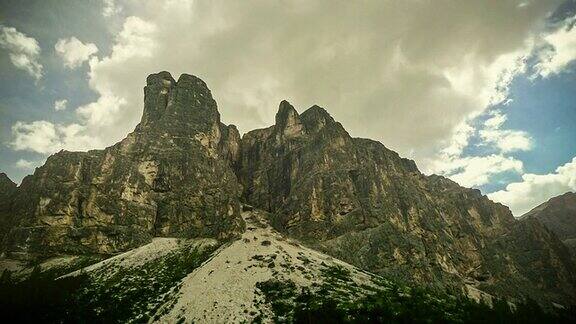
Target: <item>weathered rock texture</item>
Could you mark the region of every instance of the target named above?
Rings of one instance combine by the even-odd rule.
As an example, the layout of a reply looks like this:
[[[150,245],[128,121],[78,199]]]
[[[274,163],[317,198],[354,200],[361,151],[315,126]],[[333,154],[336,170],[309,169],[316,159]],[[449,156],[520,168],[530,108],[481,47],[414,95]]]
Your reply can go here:
[[[536,207],[524,215],[519,219],[526,221],[531,218],[535,218],[551,231],[555,233],[562,242],[570,248],[576,257],[576,193],[570,192],[565,193],[565,194],[552,198],[546,202]]]
[[[4,242],[5,250],[12,252],[41,253],[114,253],[147,243],[153,236],[230,238],[240,232],[243,224],[239,214],[239,199],[240,188],[229,165],[234,164],[239,155],[239,134],[235,127],[222,124],[214,101],[206,84],[195,76],[182,74],[177,83],[167,71],[148,76],[145,91],[144,113],[140,125],[123,140],[110,148],[85,152],[72,152],[62,151],[48,158],[47,162],[32,175],[24,179],[12,202],[11,212],[19,217]]]
[[[244,134],[239,178],[244,187],[243,200],[274,213],[273,223],[280,230],[303,239],[337,257],[373,272],[445,287],[470,285],[495,294],[513,297],[524,295],[565,303],[576,301],[576,268],[567,250],[557,238],[538,223],[522,223],[516,221],[507,207],[492,202],[476,190],[463,188],[441,176],[426,176],[420,173],[413,161],[402,158],[378,142],[351,137],[324,109],[315,106],[300,114],[285,100],[280,105],[274,126]]]
[[[12,222],[11,204],[14,195],[17,189],[17,185],[9,179],[5,173],[0,173],[0,242],[9,229]]]

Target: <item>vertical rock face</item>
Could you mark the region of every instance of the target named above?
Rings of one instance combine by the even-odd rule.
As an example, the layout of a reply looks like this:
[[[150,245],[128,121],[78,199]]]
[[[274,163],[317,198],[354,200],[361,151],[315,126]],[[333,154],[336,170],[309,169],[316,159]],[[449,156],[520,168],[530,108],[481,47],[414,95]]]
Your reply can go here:
[[[536,207],[521,217],[522,222],[532,218],[536,219],[551,231],[557,235],[559,239],[571,249],[576,257],[576,193],[570,192],[565,193],[565,194],[552,198],[546,202]]]
[[[10,212],[12,198],[17,189],[17,185],[9,179],[5,173],[0,173],[0,242],[11,226],[13,216]]]
[[[538,223],[527,226],[516,221],[505,206],[491,202],[477,190],[462,188],[450,180],[437,176],[425,176],[419,172],[414,162],[400,157],[380,143],[372,140],[353,138],[322,108],[315,106],[300,114],[286,102],[281,102],[274,126],[244,134],[239,178],[244,187],[243,198],[249,203],[272,212],[275,226],[285,232],[298,237],[341,259],[374,272],[444,287],[469,285],[500,295],[516,296],[527,295],[540,299],[575,302],[576,280],[575,267],[564,246]]]
[[[221,124],[215,101],[205,83],[196,77],[184,74],[176,82],[167,71],[148,76],[145,92],[144,111],[140,125],[122,141],[107,149],[85,152],[60,152],[52,156],[31,176],[25,178],[12,203],[12,213],[20,216],[18,221],[5,239],[5,247],[9,252],[45,253],[113,253],[146,243],[154,236],[231,238],[241,230],[243,223],[239,215],[239,187],[234,174],[229,165],[237,162],[239,151],[239,135],[235,127]]]

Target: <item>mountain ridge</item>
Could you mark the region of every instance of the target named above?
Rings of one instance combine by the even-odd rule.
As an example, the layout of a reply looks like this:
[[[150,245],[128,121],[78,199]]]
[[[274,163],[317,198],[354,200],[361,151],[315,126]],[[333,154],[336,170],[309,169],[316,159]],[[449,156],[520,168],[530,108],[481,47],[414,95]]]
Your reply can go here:
[[[223,124],[210,90],[202,79],[183,73],[177,81],[166,71],[147,77],[142,121],[125,139],[107,149],[84,152],[60,152],[52,156],[13,192],[9,194],[8,203],[0,206],[0,215],[10,214],[1,249],[7,257],[25,260],[61,254],[93,254],[114,255],[151,242],[154,237],[175,237],[189,239],[214,239],[220,242],[234,242],[247,230],[240,214],[240,202],[245,203],[267,212],[274,229],[324,253],[375,274],[447,290],[462,291],[476,289],[497,296],[520,300],[529,297],[543,303],[576,304],[576,268],[568,250],[560,240],[537,221],[517,222],[506,206],[491,201],[478,190],[464,188],[444,177],[422,175],[413,160],[403,158],[377,141],[353,137],[322,107],[315,105],[300,113],[286,100],[280,102],[274,125],[248,132],[241,137],[235,126]]]

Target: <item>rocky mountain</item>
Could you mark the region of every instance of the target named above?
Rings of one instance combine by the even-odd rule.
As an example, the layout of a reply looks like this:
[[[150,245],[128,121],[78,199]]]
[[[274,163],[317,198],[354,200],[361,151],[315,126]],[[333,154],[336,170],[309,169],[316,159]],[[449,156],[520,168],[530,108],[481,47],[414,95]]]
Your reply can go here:
[[[576,193],[570,192],[565,193],[565,194],[552,198],[546,202],[536,207],[524,215],[519,219],[526,221],[533,218],[536,219],[552,232],[566,245],[570,248],[576,256]]]
[[[516,221],[507,207],[492,202],[477,190],[463,188],[443,177],[422,175],[414,162],[400,157],[379,142],[351,137],[322,107],[314,106],[300,114],[286,101],[280,104],[275,126],[247,133],[243,138],[242,161],[239,178],[244,187],[243,200],[272,213],[274,225],[281,231],[298,238],[331,255],[378,274],[445,287],[449,285],[475,287],[494,294],[515,297],[520,292],[538,299],[567,300],[576,301],[576,267],[562,243],[537,222],[528,224]]]
[[[12,253],[69,254],[91,253],[110,254],[124,251],[150,242],[153,237],[162,236],[185,237],[208,237],[223,239],[234,237],[242,230],[243,224],[239,214],[239,187],[231,167],[239,153],[239,135],[235,127],[221,124],[215,101],[205,83],[194,76],[182,74],[177,82],[166,71],[148,76],[145,91],[144,111],[140,125],[122,141],[107,149],[84,152],[72,152],[62,151],[48,158],[45,164],[23,180],[12,201],[13,228],[4,240],[4,249]]]
[[[463,188],[444,177],[422,175],[413,161],[405,159],[375,140],[354,138],[324,109],[316,105],[299,114],[287,101],[281,101],[274,125],[246,133],[241,139],[236,127],[222,124],[216,105],[204,81],[184,73],[176,82],[168,72],[160,72],[147,77],[143,117],[138,127],[122,141],[106,149],[86,152],[58,152],[19,185],[2,184],[5,228],[0,266],[26,277],[32,270],[27,264],[67,262],[66,270],[131,250],[128,255],[116,256],[93,268],[95,281],[114,273],[110,267],[128,257],[141,265],[151,260],[147,248],[153,248],[155,256],[175,257],[173,251],[187,251],[183,261],[160,261],[172,280],[170,287],[160,285],[145,293],[172,301],[159,313],[146,309],[147,314],[168,321],[194,318],[200,322],[216,301],[224,309],[206,316],[228,315],[227,319],[256,319],[254,314],[271,317],[277,314],[253,309],[254,288],[284,272],[276,266],[286,263],[286,280],[307,291],[325,270],[297,260],[301,252],[308,258],[313,254],[320,265],[337,264],[364,278],[357,281],[357,298],[371,297],[369,281],[377,277],[459,295],[505,297],[517,303],[529,296],[544,305],[554,302],[562,305],[576,304],[576,266],[570,252],[558,237],[536,220],[516,221],[506,206],[492,202],[477,190]],[[160,275],[159,268],[138,268],[138,278],[148,278],[151,272]],[[247,282],[239,291],[229,290],[237,280]],[[258,268],[269,267],[264,273],[245,262],[253,259]],[[241,217],[240,202],[251,206]],[[271,244],[275,249],[272,254],[262,250]],[[166,297],[178,290],[183,298]],[[253,315],[238,317],[237,309]],[[162,305],[146,299],[146,305]],[[231,306],[237,311],[227,313]],[[299,249],[290,247],[292,241]]]

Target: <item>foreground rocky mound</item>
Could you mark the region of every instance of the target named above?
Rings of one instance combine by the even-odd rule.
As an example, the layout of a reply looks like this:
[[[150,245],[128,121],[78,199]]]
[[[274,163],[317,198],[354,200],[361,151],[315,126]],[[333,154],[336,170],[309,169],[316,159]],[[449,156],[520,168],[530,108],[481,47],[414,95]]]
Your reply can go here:
[[[402,158],[377,141],[354,138],[322,108],[314,106],[300,114],[286,100],[280,104],[275,125],[247,133],[242,139],[242,154],[239,178],[244,187],[243,200],[272,213],[274,225],[281,231],[302,239],[327,253],[364,269],[383,275],[448,288],[474,287],[501,296],[515,297],[530,296],[539,300],[551,300],[560,303],[576,303],[576,267],[565,246],[538,222],[525,223],[516,221],[507,207],[490,201],[477,190],[462,188],[450,180],[437,176],[426,176],[420,173],[413,161]]]
[[[224,244],[212,239],[191,239],[157,238],[148,244],[68,274],[54,280],[42,273],[32,274],[27,281],[11,284],[4,278],[0,278],[0,310],[8,321],[78,322],[239,323],[279,322],[283,323],[352,322],[468,323],[475,321],[496,322],[509,321],[523,323],[570,320],[570,313],[561,310],[554,314],[545,313],[534,303],[521,303],[512,307],[504,301],[494,299],[487,295],[479,296],[481,304],[460,295],[452,295],[393,282],[303,246],[298,241],[283,236],[268,225],[269,214],[256,210],[242,212],[247,227],[241,238]]]
[[[121,142],[104,150],[95,150],[87,152],[72,152],[62,151],[52,156],[31,176],[26,177],[12,199],[10,213],[12,228],[4,241],[4,250],[14,253],[39,253],[43,255],[63,253],[74,254],[89,253],[112,254],[145,244],[157,236],[186,237],[206,237],[226,239],[238,234],[243,226],[239,213],[239,188],[234,174],[229,166],[239,151],[239,136],[235,127],[221,124],[215,101],[205,83],[194,76],[183,74],[176,82],[167,71],[148,76],[145,92],[144,112],[140,125]]]
[[[546,202],[536,207],[519,218],[524,221],[527,221],[532,218],[536,219],[551,231],[556,234],[559,239],[572,250],[573,253],[576,257],[576,193],[570,192],[565,193],[565,194],[552,198]]]

